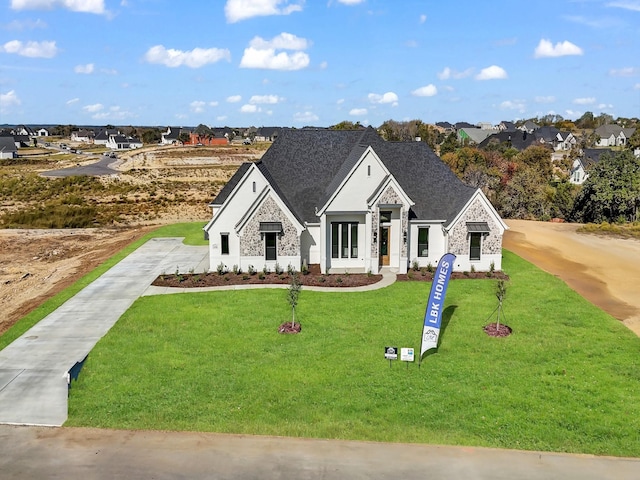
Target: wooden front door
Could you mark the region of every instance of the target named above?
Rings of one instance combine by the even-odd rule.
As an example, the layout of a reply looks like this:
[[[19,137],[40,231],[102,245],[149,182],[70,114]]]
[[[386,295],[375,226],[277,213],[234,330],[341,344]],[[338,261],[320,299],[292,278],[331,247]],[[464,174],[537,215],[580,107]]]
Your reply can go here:
[[[380,227],[380,246],[379,259],[380,265],[385,266],[389,266],[390,262],[389,252],[390,244],[390,227]]]

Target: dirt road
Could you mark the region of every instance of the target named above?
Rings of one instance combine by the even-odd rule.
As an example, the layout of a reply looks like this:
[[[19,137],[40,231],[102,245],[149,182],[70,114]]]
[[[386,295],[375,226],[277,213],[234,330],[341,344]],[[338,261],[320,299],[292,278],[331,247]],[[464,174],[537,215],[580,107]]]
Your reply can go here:
[[[640,336],[640,241],[635,239],[626,239],[588,234],[576,233],[580,225],[570,224],[514,220],[505,221],[510,228],[504,235],[503,247],[513,252],[544,270],[559,277],[578,293],[625,324],[630,329]]]

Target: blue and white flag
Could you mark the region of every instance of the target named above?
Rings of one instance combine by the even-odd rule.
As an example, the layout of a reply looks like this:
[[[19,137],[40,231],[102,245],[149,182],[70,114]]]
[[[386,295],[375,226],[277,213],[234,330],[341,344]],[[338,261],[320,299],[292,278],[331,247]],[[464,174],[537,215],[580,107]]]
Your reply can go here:
[[[421,347],[420,360],[425,352],[433,348],[437,348],[446,293],[451,273],[452,272],[456,256],[450,253],[446,253],[439,261],[435,272],[425,313]]]

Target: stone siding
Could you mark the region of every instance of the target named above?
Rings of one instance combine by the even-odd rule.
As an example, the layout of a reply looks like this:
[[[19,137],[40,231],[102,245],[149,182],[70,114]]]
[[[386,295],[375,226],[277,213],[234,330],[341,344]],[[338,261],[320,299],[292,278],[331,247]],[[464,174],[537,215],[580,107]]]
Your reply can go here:
[[[240,238],[240,251],[242,256],[265,256],[265,248],[263,236],[259,230],[260,226],[260,222],[282,222],[283,233],[278,235],[277,244],[277,256],[300,256],[300,239],[294,225],[271,197],[267,197],[250,220],[246,224]]]
[[[401,233],[403,240],[408,234],[408,209],[404,206],[404,202],[396,191],[390,185],[381,196],[378,203],[378,207],[376,210],[375,214],[378,214],[379,210],[379,205],[390,205],[394,204],[399,205],[403,205],[400,210],[401,227],[402,231]],[[401,247],[401,257],[407,257],[407,242],[403,241]],[[373,217],[372,228],[377,230],[379,227],[378,218]]]
[[[481,255],[497,254],[501,254],[502,250],[502,236],[500,233],[500,227],[498,224],[485,208],[478,197],[474,202],[467,210],[454,228],[449,233],[449,251],[456,255],[469,255],[469,237],[466,222],[487,222],[490,231],[488,235],[483,235],[481,246]]]

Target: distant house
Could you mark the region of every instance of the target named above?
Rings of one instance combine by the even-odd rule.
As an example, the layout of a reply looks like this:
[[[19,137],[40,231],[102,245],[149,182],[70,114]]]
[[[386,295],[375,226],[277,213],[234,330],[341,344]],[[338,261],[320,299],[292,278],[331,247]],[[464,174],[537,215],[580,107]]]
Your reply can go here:
[[[498,126],[498,130],[505,132],[515,132],[517,129],[515,123],[507,121],[502,121]]]
[[[20,125],[15,128],[13,133],[17,136],[25,136],[29,137],[36,136],[36,132],[30,127],[25,125]]]
[[[614,151],[606,148],[602,149],[584,149],[580,157],[576,158],[573,163],[569,180],[571,183],[581,185],[588,177],[588,171],[591,167],[599,162],[602,155],[605,154],[613,155]]]
[[[95,135],[95,131],[83,129],[76,131],[71,132],[71,141],[86,143],[92,143],[94,139]],[[106,141],[108,141],[108,137],[107,135]]]
[[[438,122],[435,124],[438,129],[443,133],[447,134],[452,132],[455,131],[455,125],[445,121],[446,122]]]
[[[190,135],[190,131],[181,127],[174,127],[168,126],[166,132],[162,133],[161,142],[162,145],[175,145],[181,143],[180,138],[180,134],[184,132]]]
[[[531,120],[527,120],[521,127],[518,127],[523,131],[525,131],[531,134],[532,133],[539,128],[541,127]]]
[[[124,150],[141,148],[143,144],[140,140],[134,137],[126,136],[118,134],[114,135],[110,135],[106,147],[115,150]]]
[[[277,264],[286,269],[290,265],[298,271],[304,265],[317,265],[322,273],[367,272],[378,273],[383,267],[404,274],[415,261],[421,267],[436,265],[443,253],[450,252],[457,256],[454,271],[501,269],[502,237],[507,227],[481,190],[464,184],[424,142],[386,142],[371,128],[361,130],[283,129],[259,162],[243,163],[210,205],[213,210],[212,219],[204,228],[209,240],[210,268],[238,265],[244,272],[250,268],[274,270]]]
[[[635,132],[635,128],[624,128],[618,125],[613,124],[609,124],[596,128],[595,133],[599,138],[599,139],[595,146],[603,147],[625,146],[628,140]]]
[[[256,130],[253,141],[258,142],[273,142],[277,138],[280,128],[278,127],[261,127]]]
[[[9,159],[16,158],[18,154],[17,155],[18,150],[15,143],[13,136],[8,136],[2,135],[4,136],[0,136],[0,159]]]
[[[504,144],[508,147],[513,148],[519,151],[523,151],[524,150],[532,145],[536,144],[536,137],[520,130],[514,131],[502,131],[491,135],[477,145],[481,148],[486,149],[495,146]]]
[[[48,130],[44,128],[41,128],[36,131],[36,135],[40,137],[47,137],[49,136],[49,132]]]
[[[193,132],[189,133],[189,145],[202,145],[206,146],[221,145],[227,145],[229,142],[228,138],[223,136],[221,137],[217,137],[212,134],[208,135],[203,135]]]
[[[95,135],[93,143],[97,145],[102,145],[106,146],[109,142],[110,136],[115,135],[120,135],[120,132],[116,129],[103,129]]]
[[[467,143],[472,144],[479,144],[483,141],[488,137],[494,133],[494,131],[475,127],[466,127],[458,130],[457,135],[459,143],[463,144]]]

